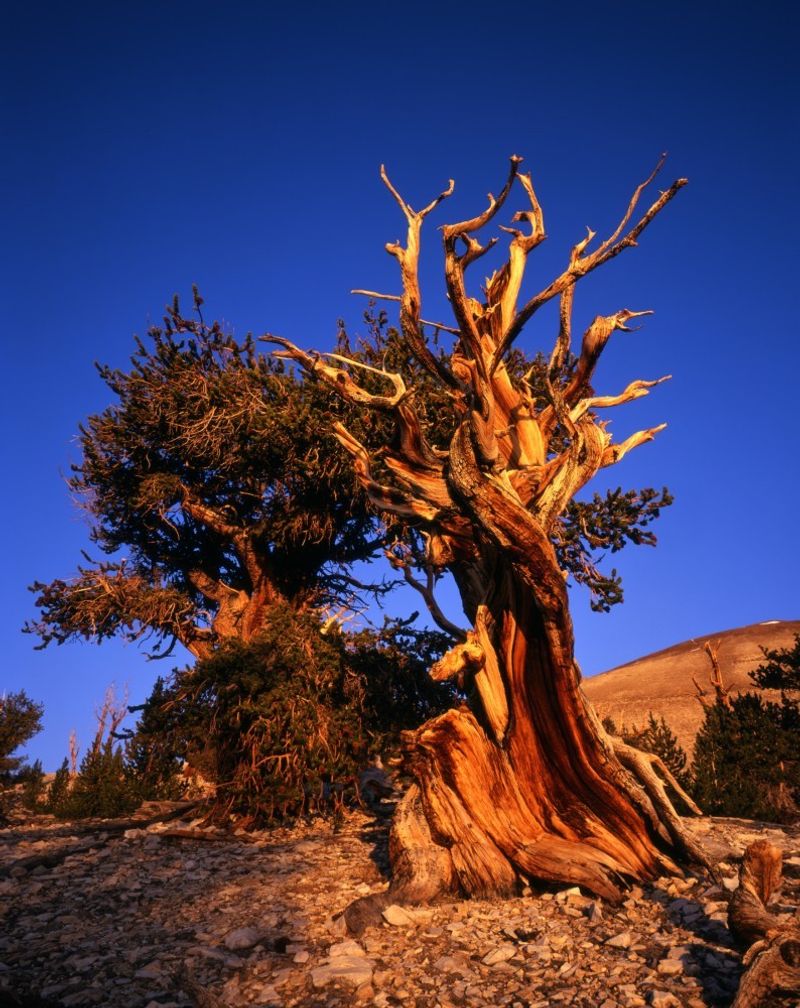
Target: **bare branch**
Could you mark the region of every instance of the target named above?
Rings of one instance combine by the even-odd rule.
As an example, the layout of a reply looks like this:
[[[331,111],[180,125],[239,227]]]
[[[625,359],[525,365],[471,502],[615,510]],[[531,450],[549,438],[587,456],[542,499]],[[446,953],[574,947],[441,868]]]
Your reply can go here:
[[[370,297],[379,300],[383,300],[395,302],[402,302],[402,297],[398,295],[381,294],[377,292],[361,289],[354,289],[349,292],[355,295],[361,295]],[[456,335],[460,335],[460,331],[443,323],[424,319],[420,319],[421,325],[430,326],[439,330],[448,332]]]
[[[655,436],[667,427],[666,422],[653,428],[637,432],[621,443],[610,445],[603,454],[601,467],[607,467],[618,462],[631,450],[641,445],[654,440]]]
[[[397,259],[401,269],[403,292],[400,304],[400,326],[412,353],[427,371],[449,388],[458,389],[460,384],[449,368],[431,352],[421,328],[421,297],[418,274],[421,224],[425,216],[453,191],[454,185],[451,179],[450,186],[418,214],[405,202],[391,183],[382,165],[381,177],[402,209],[408,223],[406,247],[402,246],[399,242],[386,244],[386,250]]]
[[[288,340],[281,337],[269,335],[260,338],[265,342],[274,343],[286,348],[282,351],[272,351],[274,357],[296,361],[311,376],[320,378],[324,382],[346,401],[368,406],[383,412],[392,411],[408,393],[402,378],[399,374],[375,369],[335,354],[325,355],[382,375],[394,386],[395,392],[394,396],[379,396],[369,393],[357,383],[346,369],[333,367],[325,363],[321,354],[309,354]]]
[[[570,412],[571,421],[575,422],[591,410],[597,408],[605,408],[623,404],[648,395],[650,389],[672,378],[670,374],[655,380],[636,380],[630,383],[623,392],[615,396],[598,396],[582,399]]]
[[[474,232],[479,230],[493,219],[495,215],[504,204],[511,190],[514,180],[518,173],[519,166],[524,159],[520,156],[512,155],[510,159],[510,168],[508,177],[500,194],[496,199],[488,193],[489,205],[484,212],[471,219],[450,225],[445,225],[442,229],[445,239]]]
[[[638,237],[657,215],[689,180],[679,178],[665,191],[658,198],[627,233],[620,237],[629,222],[644,189],[656,175],[654,171],[646,181],[637,187],[621,222],[609,238],[604,241],[594,253],[585,254],[589,243],[595,234],[589,230],[587,237],[573,248],[568,268],[549,285],[529,300],[514,318],[505,321],[505,331],[497,347],[492,363],[492,371],[516,339],[524,326],[541,306],[577,282],[580,278],[616,256],[625,249],[636,245]],[[656,172],[662,166],[663,158],[657,167]]]
[[[402,198],[389,179],[384,165],[380,165],[380,177],[395,199],[409,222],[415,219],[421,220],[426,216],[434,209],[446,198],[453,194],[455,186],[455,181],[450,178],[448,187],[443,191],[421,211],[415,212],[407,202]]]
[[[372,476],[369,455],[365,447],[340,423],[336,423],[333,428],[335,436],[352,457],[357,476],[373,504],[380,510],[387,511],[401,517],[431,521],[437,517],[439,510],[428,503],[396,489],[379,484]]]
[[[411,568],[413,559],[409,548],[398,545],[391,549],[387,550],[385,555],[394,569],[401,571],[406,582],[421,595],[432,618],[438,627],[459,642],[464,642],[467,638],[466,631],[454,624],[445,616],[436,599],[434,593],[435,575],[432,567],[429,563],[426,568],[426,583],[424,584],[414,576]]]

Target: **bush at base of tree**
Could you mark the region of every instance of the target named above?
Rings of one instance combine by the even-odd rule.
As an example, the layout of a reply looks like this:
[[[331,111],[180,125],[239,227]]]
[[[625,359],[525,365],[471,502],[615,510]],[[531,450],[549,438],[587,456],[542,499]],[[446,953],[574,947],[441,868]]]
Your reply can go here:
[[[276,605],[267,619],[263,632],[248,644],[232,641],[179,676],[171,687],[159,684],[150,701],[146,731],[139,730],[140,746],[161,766],[181,756],[218,786],[214,817],[240,816],[252,823],[267,825],[306,814],[335,812],[349,796],[355,796],[358,774],[375,756],[393,744],[402,729],[416,726],[427,717],[448,707],[453,692],[430,681],[426,669],[443,650],[444,634],[412,631],[406,623],[389,622],[380,633],[344,634],[336,624],[323,629],[315,612],[299,613],[287,605]]]
[[[172,729],[174,718],[169,711],[170,702],[172,698],[163,678],[159,677],[148,699],[143,705],[129,708],[131,712],[141,712],[139,720],[134,730],[126,735],[124,746],[124,759],[126,776],[135,788],[142,801],[163,800],[177,800],[185,796],[186,784],[180,775],[185,749],[178,743]]]

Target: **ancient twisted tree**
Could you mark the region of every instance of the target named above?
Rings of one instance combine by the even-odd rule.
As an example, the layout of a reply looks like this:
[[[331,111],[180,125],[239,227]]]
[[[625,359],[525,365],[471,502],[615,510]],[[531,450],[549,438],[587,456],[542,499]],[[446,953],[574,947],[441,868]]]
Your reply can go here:
[[[615,444],[599,412],[640,398],[661,381],[636,380],[614,395],[597,395],[592,385],[596,365],[611,336],[648,312],[625,310],[593,320],[573,355],[572,311],[577,281],[629,248],[686,182],[678,179],[639,216],[636,208],[656,172],[636,189],[618,228],[592,251],[592,231],[572,249],[564,272],[523,304],[520,295],[528,256],[545,238],[543,214],[530,177],[513,156],[506,184],[480,215],[443,227],[445,284],[456,324],[437,327],[455,334],[451,353],[437,352],[426,337],[418,270],[422,223],[453,190],[454,184],[419,212],[414,210],[381,172],[407,223],[407,240],[385,246],[401,267],[402,295],[385,295],[399,303],[400,330],[407,352],[448,396],[454,420],[447,437],[430,438],[415,403],[415,391],[399,372],[332,355],[308,353],[283,338],[268,337],[282,347],[276,354],[293,360],[348,402],[392,418],[395,436],[376,451],[339,423],[335,434],[352,457],[362,484],[379,511],[418,526],[425,539],[428,565],[453,574],[472,628],[430,671],[434,679],[456,679],[470,700],[405,735],[406,764],[415,781],[398,811],[392,834],[393,899],[424,900],[443,890],[486,896],[514,892],[522,877],[576,883],[611,899],[619,896],[623,879],[676,870],[679,859],[704,860],[683,832],[650,758],[605,733],[584,696],[576,663],[563,559],[565,531],[575,495],[600,471],[654,438],[662,427],[643,430]],[[544,394],[537,399],[528,376],[510,365],[515,341],[540,308],[554,298],[560,303],[560,324],[544,375]],[[513,192],[521,192],[526,204],[502,230],[511,235],[506,262],[486,280],[481,299],[469,293],[466,273],[499,239],[482,242],[478,234],[498,216]]]
[[[333,613],[354,604],[354,594],[388,586],[365,586],[353,576],[353,565],[379,554],[384,536],[353,478],[352,467],[331,435],[319,431],[318,416],[331,408],[329,390],[298,380],[282,363],[258,354],[252,337],[238,341],[218,323],[206,324],[201,313],[202,300],[195,290],[195,315],[183,315],[176,297],[161,326],[151,327],[147,340],[138,340],[129,371],[99,365],[99,373],[116,400],[80,428],[81,459],[68,478],[68,487],[88,518],[92,548],[109,558],[87,557],[73,577],[33,585],[42,616],[25,627],[46,645],[52,641],[152,638],[156,654],[168,653],[177,640],[196,658],[209,658],[225,641],[249,642],[263,630],[268,615],[278,607]]]

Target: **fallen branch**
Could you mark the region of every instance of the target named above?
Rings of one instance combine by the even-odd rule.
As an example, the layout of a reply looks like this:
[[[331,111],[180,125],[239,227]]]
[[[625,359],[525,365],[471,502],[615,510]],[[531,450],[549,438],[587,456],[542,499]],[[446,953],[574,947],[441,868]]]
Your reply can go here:
[[[37,831],[33,833],[20,832],[20,836],[25,839],[45,839],[61,836],[78,836],[90,834],[98,834],[95,838],[60,847],[56,850],[22,857],[0,867],[0,878],[8,876],[15,868],[21,868],[27,871],[40,866],[47,868],[54,867],[68,857],[102,846],[115,836],[129,829],[143,829],[158,823],[181,817],[188,811],[196,807],[199,802],[186,802],[162,811],[155,815],[145,818],[132,818],[113,820],[95,820],[90,824],[82,824],[77,828],[73,826],[64,827],[64,831]]]

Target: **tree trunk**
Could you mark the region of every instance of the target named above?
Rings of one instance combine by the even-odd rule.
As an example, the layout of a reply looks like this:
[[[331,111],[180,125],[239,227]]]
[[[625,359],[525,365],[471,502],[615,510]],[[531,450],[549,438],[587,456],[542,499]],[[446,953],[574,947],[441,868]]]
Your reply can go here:
[[[406,801],[424,816],[433,842],[447,858],[422,857],[420,845],[403,818],[396,825],[393,841],[396,881],[406,886],[409,896],[435,889],[430,871],[440,871],[439,887],[479,896],[508,895],[519,887],[521,876],[581,885],[612,900],[620,895],[620,876],[649,877],[660,867],[676,869],[657,849],[645,818],[630,795],[637,787],[614,756],[584,696],[573,657],[571,624],[565,606],[558,621],[546,625],[529,590],[513,567],[497,557],[492,588],[465,645],[455,648],[444,662],[461,667],[472,679],[472,709],[451,710],[405,737],[407,764],[419,789]]]
[[[446,288],[456,324],[453,352],[445,359],[425,341],[418,268],[422,221],[452,192],[454,183],[419,212],[404,200],[381,169],[382,178],[407,219],[407,240],[385,246],[398,261],[402,280],[399,316],[405,350],[451,399],[455,423],[447,450],[432,447],[403,375],[339,357],[312,355],[278,336],[279,355],[293,360],[348,401],[394,417],[395,441],[372,453],[339,423],[333,428],[353,458],[357,475],[376,509],[419,527],[426,537],[426,559],[433,570],[451,570],[474,628],[431,671],[435,679],[455,678],[470,700],[405,736],[406,764],[415,781],[402,804],[390,838],[395,877],[390,898],[422,901],[445,889],[482,897],[512,893],[525,877],[580,885],[609,899],[619,898],[624,877],[648,878],[660,871],[680,874],[673,855],[708,863],[684,832],[654,767],[676,786],[659,762],[606,735],[579,686],[565,578],[555,550],[570,502],[602,468],[618,463],[629,451],[652,440],[664,425],[637,432],[618,444],[596,412],[641,398],[666,378],[633,381],[618,395],[596,396],[592,384],[596,365],[611,335],[645,312],[624,309],[611,316],[597,316],[583,335],[579,356],[571,358],[573,297],[578,280],[631,246],[687,181],[679,178],[631,225],[638,200],[662,164],[636,189],[617,229],[592,252],[593,231],[571,248],[567,269],[523,305],[518,304],[528,254],[545,239],[544,218],[529,175],[519,172],[520,157],[513,157],[503,191],[475,218],[443,226]],[[506,356],[525,325],[542,306],[557,296],[560,303],[558,336],[538,395],[527,378],[506,367]],[[482,302],[468,295],[464,272],[498,240],[481,243],[476,235],[495,218],[517,181],[525,192],[527,208],[514,213],[507,261],[484,282]],[[381,396],[356,380],[357,370],[381,375],[393,391]],[[598,573],[581,546],[576,564],[586,584]]]

